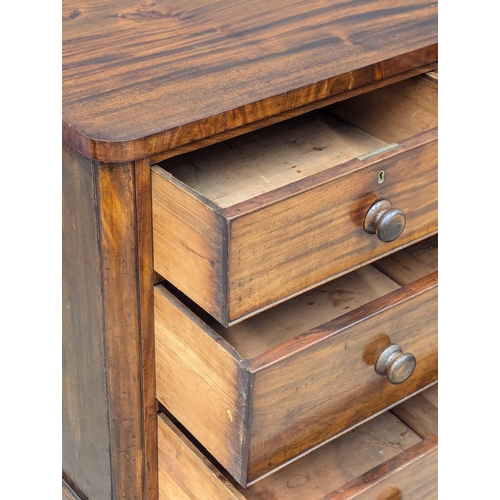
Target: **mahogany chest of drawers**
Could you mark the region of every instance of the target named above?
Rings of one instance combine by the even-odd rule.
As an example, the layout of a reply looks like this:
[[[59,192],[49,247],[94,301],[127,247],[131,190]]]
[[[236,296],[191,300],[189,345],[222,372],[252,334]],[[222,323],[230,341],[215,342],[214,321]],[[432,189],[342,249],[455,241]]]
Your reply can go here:
[[[379,1],[214,2],[165,0],[151,3],[86,1],[78,4],[64,0],[63,13],[63,498],[86,500],[371,499],[437,498],[437,3]]]

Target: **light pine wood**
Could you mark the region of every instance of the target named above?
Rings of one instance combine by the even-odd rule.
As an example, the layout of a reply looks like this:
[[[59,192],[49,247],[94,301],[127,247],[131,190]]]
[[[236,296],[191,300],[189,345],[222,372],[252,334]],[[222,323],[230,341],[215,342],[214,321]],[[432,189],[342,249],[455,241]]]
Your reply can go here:
[[[226,235],[226,224],[210,203],[179,187],[176,180],[159,167],[153,167],[151,173],[154,255],[154,268],[162,277],[167,277],[172,284],[182,290],[189,290],[190,298],[218,318],[222,318],[226,315],[225,310]]]
[[[300,460],[276,472],[256,483],[246,491],[240,490],[248,500],[259,500],[263,498],[284,498],[292,500],[320,500],[327,494],[384,461],[404,451],[421,440],[420,438],[390,413],[385,413],[331,442],[323,446]]]
[[[437,407],[431,404],[423,395],[419,394],[392,409],[392,412],[418,435],[423,438],[430,436],[438,431],[438,414]]]
[[[355,479],[335,492],[321,500],[371,500],[375,498],[382,500],[395,500],[407,498],[437,499],[438,489],[438,440],[437,436],[438,424],[437,397],[438,383],[391,409],[391,413],[396,416],[414,432],[424,439],[412,447],[403,454],[396,456]]]
[[[230,483],[182,433],[165,415],[160,415],[159,422],[160,449],[159,458],[160,480],[160,500],[175,498],[193,500],[216,499],[241,500],[323,500],[372,499],[395,500],[399,489],[407,498],[436,498],[437,484],[437,434],[423,440],[392,413],[386,412],[263,479],[245,489]]]
[[[195,316],[161,285],[157,285],[154,292],[155,296],[157,399],[194,435],[231,474],[244,482],[246,467],[244,444],[246,438],[248,413],[246,399],[250,397],[247,377],[238,356],[229,345],[218,341],[216,335],[211,333],[199,319]]]
[[[387,143],[323,112],[317,111],[247,135],[164,162],[161,166],[176,178],[204,196],[220,207],[225,208],[237,204],[327,169],[361,155],[385,146]]]
[[[437,85],[418,78],[405,80],[360,96],[355,99],[346,100],[335,104],[326,109],[333,115],[338,117],[387,142],[398,142],[411,136],[438,126],[438,92]]]
[[[382,272],[393,280],[401,285],[405,285],[417,279],[422,275],[438,269],[438,258],[437,235],[409,247],[405,250],[396,253],[377,261],[372,264],[375,268]]]
[[[410,253],[406,251],[401,251],[373,263],[374,267],[388,276],[393,280],[401,285],[404,285],[410,283],[423,273],[432,271],[432,269]]]
[[[421,278],[402,288],[368,265],[361,269],[342,279],[337,290],[328,285],[319,288],[320,302],[318,316],[309,313],[312,305],[298,298],[294,302],[279,306],[280,311],[266,313],[270,320],[268,329],[256,317],[253,331],[246,323],[227,329],[224,338],[199,318],[162,286],[155,287],[155,308],[158,399],[242,485],[248,484],[391,405],[434,382],[437,376],[437,273],[425,265]],[[403,384],[393,385],[375,372],[374,365],[380,353],[391,343],[397,343],[417,357],[417,367],[412,377]],[[330,310],[332,319],[320,325],[299,322],[292,337],[285,326],[294,322],[295,316],[308,315],[319,322],[327,319]],[[359,293],[364,288],[365,298],[358,297],[350,309],[342,310],[348,304],[342,296]],[[239,352],[225,339],[234,339]],[[265,346],[259,349],[259,340]]]
[[[158,453],[159,459],[158,463],[159,479],[159,500],[244,500],[244,498],[233,486],[194,446],[176,427],[168,418],[161,414],[158,418]]]

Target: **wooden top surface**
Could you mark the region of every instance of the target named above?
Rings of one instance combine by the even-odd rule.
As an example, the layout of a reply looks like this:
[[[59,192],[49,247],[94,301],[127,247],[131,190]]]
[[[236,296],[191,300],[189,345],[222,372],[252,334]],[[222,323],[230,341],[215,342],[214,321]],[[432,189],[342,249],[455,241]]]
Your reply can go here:
[[[85,155],[102,161],[119,162],[146,157],[302,106],[432,62],[437,61],[437,3],[426,0],[160,0],[141,2],[137,0],[63,0],[63,138]]]

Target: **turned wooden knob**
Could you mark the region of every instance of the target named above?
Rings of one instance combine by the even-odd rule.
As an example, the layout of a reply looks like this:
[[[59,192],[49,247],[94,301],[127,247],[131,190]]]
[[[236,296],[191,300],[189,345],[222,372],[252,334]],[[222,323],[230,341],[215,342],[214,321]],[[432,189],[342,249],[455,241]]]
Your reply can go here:
[[[364,222],[364,227],[365,231],[371,234],[376,234],[378,239],[383,242],[390,242],[398,238],[405,228],[406,220],[406,215],[401,209],[393,208],[391,202],[386,199],[380,199],[373,204],[367,213]]]
[[[389,382],[393,384],[399,384],[407,380],[413,373],[416,366],[416,360],[413,354],[409,353],[403,353],[402,349],[398,344],[393,344],[385,349],[381,354],[378,359],[375,366],[375,371],[380,375],[386,375]]]

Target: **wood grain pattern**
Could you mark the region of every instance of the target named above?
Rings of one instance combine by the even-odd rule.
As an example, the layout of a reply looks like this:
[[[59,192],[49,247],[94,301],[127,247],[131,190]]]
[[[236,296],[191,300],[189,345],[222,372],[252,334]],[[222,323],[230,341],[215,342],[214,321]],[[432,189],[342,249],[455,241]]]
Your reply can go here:
[[[381,500],[416,499],[434,500],[438,498],[438,478],[437,474],[438,464],[437,434],[435,434],[418,443],[407,451],[371,470],[323,498],[322,500],[372,500],[376,498]]]
[[[418,76],[424,77],[428,73],[433,73],[432,70],[437,69],[437,62],[396,74],[381,81],[375,81],[367,85],[360,87],[288,110],[278,115],[273,115],[255,122],[251,122],[234,129],[229,129],[223,132],[160,153],[152,155],[150,159],[152,165],[162,161],[182,154],[187,153],[258,130],[282,122],[286,120],[341,101],[347,99],[357,96],[363,93],[372,91],[394,83]]]
[[[137,273],[139,309],[140,359],[141,374],[142,412],[144,444],[144,469],[145,473],[144,500],[156,500],[158,493],[158,469],[157,465],[158,457],[157,416],[155,357],[153,284],[154,280],[153,259],[152,199],[149,162],[145,160],[137,160],[135,164],[135,192],[136,208],[135,229],[137,241]]]
[[[417,434],[424,439],[438,432],[438,414],[437,407],[428,401],[423,395],[420,394],[404,402],[392,409],[392,413],[401,420]]]
[[[242,322],[227,328],[223,327],[211,318],[203,318],[209,325],[213,329],[230,344],[234,347],[241,356],[246,359],[252,359],[295,338],[316,327],[364,305],[399,288],[395,282],[377,270],[372,266],[368,265],[314,289],[293,298]]]
[[[426,264],[420,259],[412,255],[412,251],[406,251],[404,252],[397,252],[397,253],[379,260],[373,263],[373,266],[382,272],[393,280],[401,285],[405,285],[412,282],[419,276],[426,272],[430,272],[432,268]]]
[[[394,496],[401,487],[406,499],[434,498],[437,487],[437,435],[422,440],[390,412],[386,412],[292,464],[270,475],[246,489],[236,486],[219,472],[212,464],[182,433],[164,414],[159,417],[160,475],[160,500],[174,499],[199,500],[212,499],[243,500],[324,500],[369,499],[394,500],[402,496]]]
[[[230,346],[218,340],[215,333],[211,331],[178,300],[160,285],[155,287],[155,321],[157,384],[157,398],[212,454],[238,481],[246,482],[246,457],[243,449],[247,431],[248,405],[251,397],[248,377],[240,363],[240,358]]]
[[[254,373],[251,442],[248,477],[250,482],[313,447],[330,439],[338,433],[437,380],[437,275],[431,275],[410,287],[392,292],[386,296],[302,335],[291,348],[291,341],[251,361],[250,370]],[[386,379],[375,374],[374,363],[383,349],[393,343],[398,344],[417,358],[417,365],[413,374],[404,384],[396,385],[389,384]],[[307,342],[309,349],[298,349],[302,342]]]
[[[333,306],[331,317],[336,319],[308,330],[299,316],[309,314],[318,321],[325,320],[323,312],[311,313],[309,303],[298,299],[279,307],[285,311],[288,307],[298,310],[298,325],[305,327],[290,338],[289,333],[271,332],[255,319],[255,329],[245,329],[245,324],[235,325],[236,332],[230,333],[231,327],[223,332],[224,338],[199,319],[169,292],[161,286],[155,287],[157,379],[158,399],[242,485],[248,484],[304,453],[435,381],[437,374],[437,273],[425,266],[425,276],[405,287],[394,290],[395,283],[380,285],[378,297],[345,313],[345,304],[334,290],[327,293],[330,303],[321,307],[327,311]],[[374,366],[379,354],[391,343],[397,343],[417,357],[417,367],[412,377],[402,385],[394,386],[375,373]],[[363,293],[367,280],[354,282],[341,287],[343,293]],[[253,344],[264,343],[264,350],[248,344],[246,340],[235,340],[238,352],[225,339],[236,339],[238,335],[252,338]],[[273,310],[267,314],[270,329],[281,313]],[[354,273],[370,278],[369,267]],[[390,280],[373,269],[375,280]],[[255,355],[253,359],[241,358],[241,354]],[[275,338],[269,345],[268,337]]]
[[[227,262],[227,231],[225,222],[216,211],[209,201],[197,197],[195,193],[180,188],[177,181],[160,167],[152,167],[151,174],[154,256],[154,268],[162,277],[167,277],[172,284],[182,290],[189,290],[189,295],[195,302],[218,318],[223,318],[227,315],[225,302]]]
[[[95,204],[95,167],[91,161],[80,155],[70,146],[63,144],[62,155],[63,168],[62,175],[62,238],[62,299],[62,455],[63,477],[71,488],[80,495],[83,491],[88,498],[112,498],[110,446],[110,438],[107,426],[108,413],[107,386],[105,371],[105,344],[103,332],[103,312],[101,283],[101,269],[98,242],[98,216]]]
[[[357,157],[431,129],[437,127],[437,89],[418,78],[412,78],[346,101],[340,104],[302,116],[251,134],[163,162],[161,166],[179,180],[223,208],[232,206]]]
[[[251,486],[244,493],[248,500],[270,500],[286,498],[288,500],[322,500],[325,495],[376,466],[385,460],[398,455],[419,442],[420,438],[390,413],[386,412],[328,444],[322,446],[312,453],[272,474]]]
[[[134,177],[134,166],[131,162],[118,165],[101,164],[96,174],[100,231],[101,262],[104,312],[104,329],[107,357],[107,373],[109,414],[108,422],[111,441],[110,450],[112,458],[113,496],[124,500],[133,496],[139,497],[144,494],[144,445],[140,355],[141,351],[137,278],[137,240],[134,232],[136,212]]]
[[[241,138],[181,157],[168,160],[152,168],[153,198],[155,208],[155,269],[225,326],[235,324],[293,296],[437,232],[437,128],[425,129],[436,125],[436,89],[428,89],[424,79],[401,82],[397,90],[383,89],[396,96],[390,110],[396,126],[405,116],[409,124],[401,141],[401,131],[391,137],[384,121],[380,122],[378,106],[367,104],[363,108],[368,118],[361,125],[374,128],[372,122],[380,123],[388,141],[395,137],[400,142],[380,151],[379,147],[387,144],[359,129],[340,123],[324,113],[317,112]],[[390,243],[383,243],[363,229],[364,216],[378,198],[388,198],[393,206],[405,211],[407,223],[402,235]],[[195,266],[190,267],[182,250],[185,246]],[[384,171],[384,182],[379,183],[379,171]],[[182,204],[187,208],[179,208],[169,199]]]
[[[135,498],[149,500],[156,497],[156,437],[151,428],[155,420],[154,370],[150,358],[152,354],[152,300],[147,296],[152,294],[152,276],[151,229],[147,229],[150,210],[149,179],[149,164],[104,164],[86,159],[63,143],[64,200],[63,207],[64,260],[63,271],[63,478],[80,498],[115,500]]]
[[[234,322],[293,295],[369,262],[437,231],[437,129],[400,143],[398,147],[363,161],[354,160],[252,200],[245,207],[237,205],[221,212],[230,220],[228,265],[230,270],[228,277],[228,310],[229,322]],[[372,204],[381,197],[390,199],[394,207],[401,208],[407,216],[406,228],[401,236],[391,243],[382,243],[375,236],[366,234],[362,226],[365,215]],[[385,170],[386,182],[378,184],[377,177],[380,170]]]
[[[321,111],[316,111],[269,128],[226,142],[164,162],[161,166],[176,178],[211,201],[219,207],[227,208],[327,169],[387,145],[384,141]]]
[[[158,500],[244,500],[244,498],[233,486],[194,446],[175,426],[168,418],[160,414],[158,421],[158,447],[159,493]]]
[[[390,142],[398,142],[403,139],[438,126],[438,89],[435,81],[424,80],[418,77],[394,84],[360,96],[355,99],[344,100],[325,109],[335,116],[339,117],[371,134],[376,134],[380,139]]]
[[[164,151],[299,107],[437,61],[437,4],[421,0],[406,0],[395,5],[391,0],[368,0],[364,2],[320,1],[267,2],[259,0],[249,6],[240,2],[188,0],[180,4],[172,0],[158,0],[153,6],[132,0],[104,3],[97,0],[85,0],[77,4],[69,0],[63,1],[63,138],[84,154],[105,162],[131,161]]]

